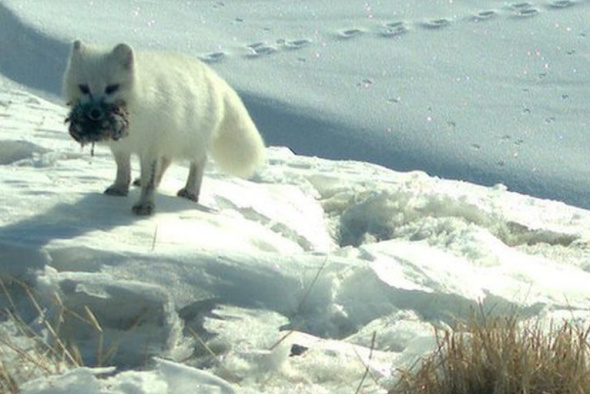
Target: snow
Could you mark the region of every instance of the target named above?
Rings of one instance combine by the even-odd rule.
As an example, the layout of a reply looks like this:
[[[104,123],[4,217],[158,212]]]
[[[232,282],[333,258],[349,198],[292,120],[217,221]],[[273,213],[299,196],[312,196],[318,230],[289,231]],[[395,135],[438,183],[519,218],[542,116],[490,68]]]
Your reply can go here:
[[[3,0],[0,8],[0,65],[0,308],[19,315],[27,331],[0,314],[0,333],[33,357],[36,337],[58,348],[53,330],[77,352],[84,367],[64,363],[49,371],[15,353],[1,340],[0,349],[24,393],[133,393],[384,392],[395,379],[397,371],[434,349],[434,328],[449,327],[481,307],[490,315],[518,310],[523,318],[565,319],[588,324],[590,261],[589,163],[585,152],[588,105],[588,1],[510,3],[498,1],[358,2],[266,1],[88,2]],[[70,138],[63,123],[67,113],[58,92],[70,41],[77,37],[108,44],[124,40],[139,48],[168,48],[204,58],[239,90],[269,144],[269,162],[250,181],[225,176],[211,162],[206,172],[200,205],[174,197],[188,170],[182,162],[170,168],[156,197],[157,214],[147,218],[131,215],[136,189],[127,198],[102,195],[114,176],[114,163],[107,149],[97,146],[94,157]]]

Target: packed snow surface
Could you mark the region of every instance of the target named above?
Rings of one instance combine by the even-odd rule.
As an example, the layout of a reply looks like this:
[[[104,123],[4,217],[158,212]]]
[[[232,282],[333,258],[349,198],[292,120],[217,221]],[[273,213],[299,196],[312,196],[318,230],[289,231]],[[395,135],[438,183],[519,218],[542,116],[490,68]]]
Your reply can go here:
[[[383,392],[395,381],[397,371],[434,349],[434,328],[445,328],[481,309],[489,314],[518,312],[523,319],[563,319],[589,324],[590,240],[588,137],[589,41],[590,1],[542,1],[514,3],[501,1],[342,1],[337,5],[314,1],[96,2],[1,0],[0,11],[0,308],[20,317],[19,323],[0,314],[0,349],[23,393],[298,393]],[[150,217],[135,217],[130,210],[140,191],[133,189],[128,197],[111,197],[101,193],[114,179],[115,167],[109,151],[97,145],[94,155],[71,140],[63,123],[68,111],[59,98],[61,73],[73,38],[108,44],[126,41],[138,48],[184,51],[208,62],[239,90],[269,144],[269,161],[250,181],[228,177],[209,163],[199,205],[174,196],[186,178],[186,163],[178,163],[166,174],[156,199],[157,213]],[[55,342],[55,332],[76,351],[84,366],[47,372],[34,363],[34,336]],[[10,352],[17,345],[32,358]]]

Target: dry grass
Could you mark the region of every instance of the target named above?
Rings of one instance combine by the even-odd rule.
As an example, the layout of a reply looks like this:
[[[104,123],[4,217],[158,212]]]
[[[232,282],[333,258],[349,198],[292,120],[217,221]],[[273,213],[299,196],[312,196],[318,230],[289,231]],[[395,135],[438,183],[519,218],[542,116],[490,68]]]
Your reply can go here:
[[[13,280],[13,286],[20,287],[20,293],[25,293],[28,300],[28,308],[32,307],[38,316],[35,322],[37,329],[32,329],[30,325],[22,319],[18,311],[19,309],[13,299],[12,292],[0,279],[1,293],[8,302],[9,307],[0,311],[0,393],[18,393],[20,385],[27,381],[37,378],[61,373],[71,368],[82,365],[81,357],[74,346],[65,344],[60,335],[60,324],[64,319],[64,315],[73,313],[65,309],[57,295],[54,302],[57,306],[57,315],[50,319],[46,316],[46,310],[41,307],[32,289],[24,283]]]
[[[397,384],[389,393],[394,394],[590,394],[590,371],[589,364],[590,348],[588,343],[589,329],[582,329],[567,322],[552,325],[546,329],[542,329],[539,324],[527,323],[520,323],[517,316],[500,318],[486,318],[474,319],[453,332],[443,331],[437,332],[437,351],[410,370],[400,371],[401,377]]]
[[[32,332],[30,328],[23,326],[21,321],[11,315],[9,322],[5,322],[0,332],[0,393],[19,393],[19,385],[29,380],[53,374],[58,374],[70,368],[78,365],[72,358],[70,354],[56,346],[49,345],[42,336]]]
[[[119,331],[107,326],[106,333],[97,316],[89,306],[68,304],[63,302],[58,293],[48,296],[39,294],[29,285],[14,278],[8,278],[6,283],[0,277],[0,394],[19,392],[19,386],[34,379],[60,374],[70,369],[82,366],[93,367],[102,367],[116,365],[116,355],[121,355],[120,346],[134,334],[136,329],[141,328],[148,315],[149,309],[126,321],[125,327]],[[152,356],[148,347],[150,343],[146,341],[145,358],[146,362]],[[139,334],[149,337],[144,331]]]

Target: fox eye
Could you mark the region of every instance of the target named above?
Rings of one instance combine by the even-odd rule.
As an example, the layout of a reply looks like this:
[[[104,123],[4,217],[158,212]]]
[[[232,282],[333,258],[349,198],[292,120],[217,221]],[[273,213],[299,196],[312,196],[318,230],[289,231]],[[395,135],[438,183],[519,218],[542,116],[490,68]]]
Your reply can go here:
[[[108,95],[110,95],[118,91],[120,86],[119,84],[114,84],[112,85],[108,85],[105,89],[105,93]]]
[[[81,84],[78,86],[81,93],[85,95],[90,94],[90,89],[88,85],[86,84]]]

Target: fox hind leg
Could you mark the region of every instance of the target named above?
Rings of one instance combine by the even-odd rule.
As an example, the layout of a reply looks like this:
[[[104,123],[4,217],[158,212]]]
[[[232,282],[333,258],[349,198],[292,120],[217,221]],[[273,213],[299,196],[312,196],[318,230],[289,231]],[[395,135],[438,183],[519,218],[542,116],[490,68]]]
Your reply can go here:
[[[170,165],[172,160],[170,158],[163,156],[160,160],[158,172],[155,180],[156,182],[155,187],[158,188],[160,184],[164,174]]]
[[[170,158],[164,156],[160,159],[158,172],[155,178],[155,187],[158,188],[165,172],[170,165],[172,161]],[[136,178],[133,182],[133,186],[140,187],[141,185],[141,178]]]
[[[185,187],[178,191],[177,196],[181,197],[186,198],[193,201],[198,202],[202,181],[205,166],[206,162],[206,157],[205,159],[192,161],[190,164],[189,173]]]

